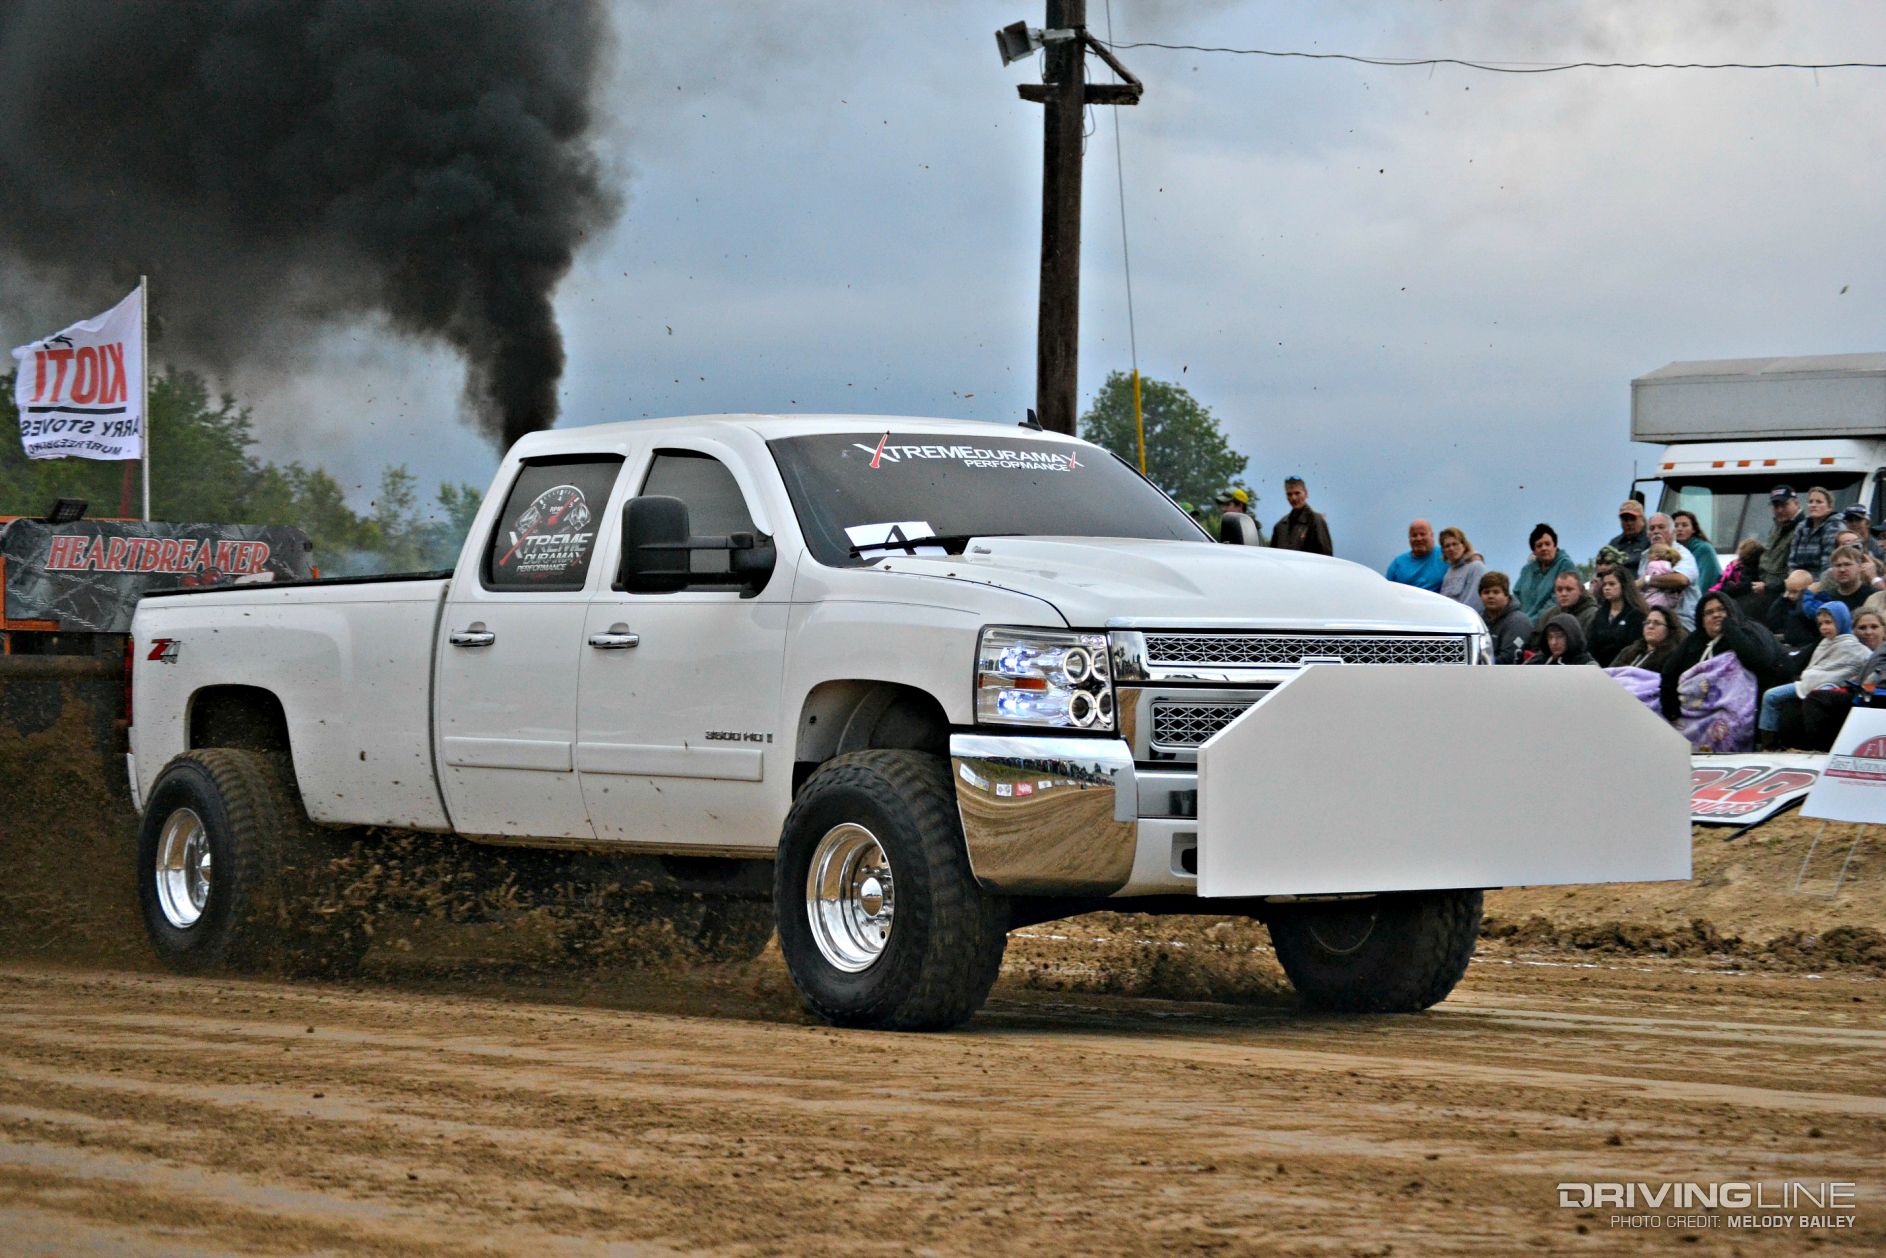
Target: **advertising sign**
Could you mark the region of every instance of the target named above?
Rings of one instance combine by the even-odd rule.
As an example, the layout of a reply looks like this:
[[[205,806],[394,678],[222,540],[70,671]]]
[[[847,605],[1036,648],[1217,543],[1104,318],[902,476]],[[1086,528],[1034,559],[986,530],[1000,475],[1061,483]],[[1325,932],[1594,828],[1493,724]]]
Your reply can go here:
[[[61,631],[126,633],[140,595],[155,590],[310,579],[313,545],[300,529],[273,526],[87,521],[55,525],[32,519],[17,519],[0,526],[0,561],[5,561],[4,620],[54,622]]]
[[[145,421],[142,350],[142,287],[102,315],[73,324],[59,332],[11,351],[16,363],[15,395],[24,451],[32,459],[72,457],[100,460],[131,460],[141,457]]]
[[[1886,709],[1856,708],[1849,714],[1832,748],[1819,782],[1802,808],[1805,816],[1834,821],[1858,823],[1886,823]]]
[[[1692,757],[1691,822],[1709,825],[1747,825],[1762,821],[1808,793],[1815,785],[1826,757],[1813,754],[1764,753],[1739,755],[1700,755]]]

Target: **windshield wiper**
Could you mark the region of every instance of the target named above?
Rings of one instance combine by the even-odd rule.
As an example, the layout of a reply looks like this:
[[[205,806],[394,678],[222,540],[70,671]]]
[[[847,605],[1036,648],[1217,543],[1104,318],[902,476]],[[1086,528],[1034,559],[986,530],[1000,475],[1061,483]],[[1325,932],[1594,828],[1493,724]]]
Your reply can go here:
[[[972,539],[1017,536],[1022,534],[1005,533],[975,532],[971,533],[939,534],[911,537],[901,537],[851,546],[848,553],[853,557],[862,557],[866,551],[899,550],[923,546],[942,546],[947,550],[952,543],[959,548],[956,553]]]

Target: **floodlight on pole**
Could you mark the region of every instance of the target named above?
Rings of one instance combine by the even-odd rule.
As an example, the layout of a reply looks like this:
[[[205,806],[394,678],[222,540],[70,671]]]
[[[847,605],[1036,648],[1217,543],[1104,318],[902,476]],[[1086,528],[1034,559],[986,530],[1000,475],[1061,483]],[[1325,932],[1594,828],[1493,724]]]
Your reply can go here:
[[[995,32],[1001,58],[1004,66],[1025,58],[1047,45],[1077,39],[1081,33],[1073,29],[1045,29],[1028,27],[1025,22],[1018,21]]]

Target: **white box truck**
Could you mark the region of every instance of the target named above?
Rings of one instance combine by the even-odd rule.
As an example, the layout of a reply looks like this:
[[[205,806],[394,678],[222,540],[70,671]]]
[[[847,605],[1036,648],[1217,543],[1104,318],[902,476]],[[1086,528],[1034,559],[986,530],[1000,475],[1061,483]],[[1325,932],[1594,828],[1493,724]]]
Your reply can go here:
[[[1664,446],[1647,480],[1660,488],[1660,510],[1693,510],[1725,558],[1742,538],[1764,536],[1773,525],[1767,496],[1774,486],[1787,483],[1800,495],[1813,485],[1831,490],[1837,510],[1860,502],[1876,520],[1882,515],[1881,479],[1886,476],[1886,353],[1674,362],[1632,381],[1632,440]]]

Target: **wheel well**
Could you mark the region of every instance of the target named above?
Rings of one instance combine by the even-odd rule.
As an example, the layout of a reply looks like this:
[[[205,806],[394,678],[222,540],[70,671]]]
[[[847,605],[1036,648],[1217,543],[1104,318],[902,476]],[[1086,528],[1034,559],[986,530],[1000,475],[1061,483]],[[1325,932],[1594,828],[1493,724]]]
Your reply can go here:
[[[193,695],[189,716],[189,749],[223,747],[260,752],[290,752],[290,739],[284,711],[278,698],[270,692],[256,687],[236,686],[207,687]]]
[[[838,755],[861,750],[884,749],[914,750],[946,756],[950,726],[943,707],[934,696],[916,687],[895,683],[859,680],[822,682],[807,697],[797,724],[794,791],[818,765]]]

